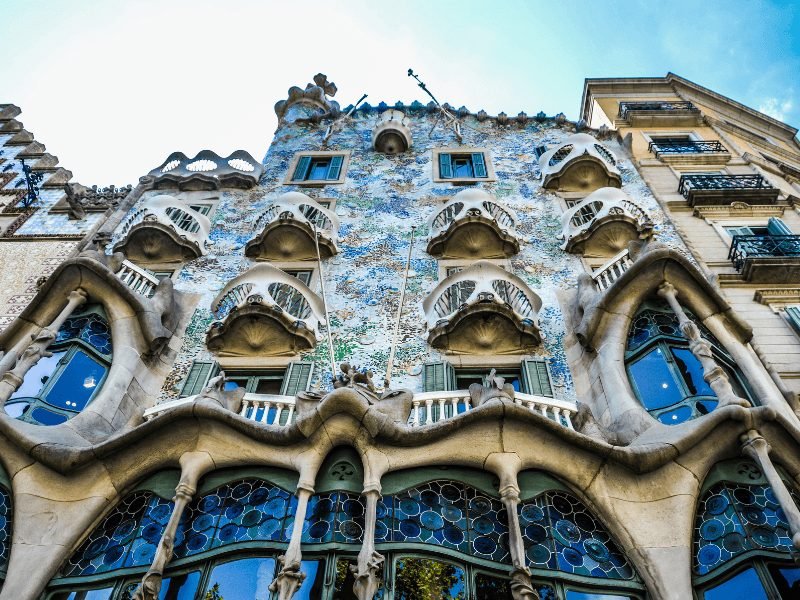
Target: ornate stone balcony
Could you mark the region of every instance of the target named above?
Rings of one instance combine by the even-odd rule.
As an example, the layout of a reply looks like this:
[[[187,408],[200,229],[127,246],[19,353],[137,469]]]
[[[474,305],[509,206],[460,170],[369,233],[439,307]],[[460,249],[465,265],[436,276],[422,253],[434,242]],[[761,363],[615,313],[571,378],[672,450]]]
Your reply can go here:
[[[508,207],[498,202],[488,193],[479,189],[467,189],[456,194],[439,212],[435,213],[430,222],[431,233],[427,248],[427,253],[439,258],[503,258],[516,254],[519,250],[519,243],[514,228],[517,217]]]
[[[736,235],[733,239],[729,254],[729,258],[740,273],[745,281],[755,283],[769,283],[773,284],[800,283],[800,235]]]
[[[274,426],[285,427],[291,424],[296,414],[296,402],[294,396],[248,393],[244,393],[238,414],[251,421]],[[200,394],[161,403],[148,409],[144,413],[144,419],[148,421],[177,407],[192,404],[202,396]]]
[[[598,291],[602,292],[607,289],[627,271],[633,263],[627,248],[626,248],[599,267],[593,272],[591,276],[594,281]]]
[[[773,205],[778,198],[779,190],[771,185],[760,175],[737,175],[699,174],[697,175],[684,175],[680,178],[678,192],[685,197],[689,206],[702,206],[730,204],[735,201],[742,202],[752,205]]]
[[[404,152],[410,148],[412,144],[412,135],[408,125],[409,120],[403,112],[393,109],[389,109],[381,114],[375,127],[372,133],[372,140],[373,148],[378,152],[386,154],[395,154]]]
[[[321,258],[328,258],[338,253],[337,245],[338,219],[332,211],[326,209],[305,194],[298,192],[290,192],[282,195],[257,218],[255,228],[258,233],[245,247],[245,255],[252,258],[271,260],[311,260],[317,258],[315,239],[315,232],[318,236],[319,250]]]
[[[207,348],[222,355],[247,356],[280,356],[291,355],[315,347],[319,334],[319,325],[325,323],[322,300],[298,279],[268,264],[259,264],[229,282],[213,302],[212,309],[217,319],[207,333]]]
[[[686,101],[658,100],[654,101],[642,101],[620,102],[618,115],[615,125],[620,126],[644,127],[661,126],[685,126],[700,125],[703,121],[701,111],[690,102]]]
[[[215,190],[221,187],[229,187],[249,189],[257,185],[264,171],[263,166],[245,151],[239,150],[224,158],[209,150],[203,150],[191,159],[181,152],[174,152],[158,167],[154,169],[147,175],[147,179],[152,182],[154,189],[204,190]]]
[[[116,276],[129,288],[136,293],[146,297],[151,297],[154,293],[159,281],[152,273],[134,264],[127,260],[123,260],[120,269],[116,272]]]
[[[514,354],[523,352],[539,344],[541,339],[538,324],[538,312],[541,307],[541,300],[521,279],[486,261],[479,261],[468,268],[449,276],[438,285],[423,302],[429,334],[428,341],[433,347],[461,354]]]
[[[168,195],[159,195],[150,198],[128,216],[122,223],[115,236],[114,251],[120,251],[135,262],[176,262],[195,259],[205,254],[210,224],[208,217],[192,209],[179,199]]]
[[[629,242],[638,239],[647,239],[652,233],[653,225],[645,211],[632,201],[626,193],[619,189],[610,187],[598,189],[562,216],[563,242],[562,248],[569,252],[581,254],[585,256],[612,256],[627,248]]]
[[[541,156],[539,161],[543,177],[543,188],[552,190],[588,192],[604,187],[621,187],[621,177],[616,165],[616,160],[612,153],[589,134],[578,133],[571,136],[559,145]]]

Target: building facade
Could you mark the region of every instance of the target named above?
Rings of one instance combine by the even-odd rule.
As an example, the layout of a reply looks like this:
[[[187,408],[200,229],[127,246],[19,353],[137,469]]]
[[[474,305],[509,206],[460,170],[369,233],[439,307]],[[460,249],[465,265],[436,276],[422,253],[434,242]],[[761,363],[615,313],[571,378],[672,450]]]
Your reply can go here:
[[[275,105],[279,127],[262,163],[240,150],[224,158],[207,149],[192,158],[176,151],[130,189],[98,189],[70,183],[68,172],[41,183],[24,176],[17,108],[4,106],[3,156],[15,174],[7,183],[33,185],[30,203],[15,191],[3,210],[16,220],[0,239],[3,290],[19,291],[0,338],[1,598],[50,600],[489,599],[561,600],[799,598],[800,475],[796,353],[800,350],[800,236],[795,200],[800,192],[800,149],[794,129],[674,75],[659,79],[586,80],[580,120],[521,113],[512,117],[430,103],[338,106],[335,85],[322,74]],[[46,245],[18,268],[21,244]]]

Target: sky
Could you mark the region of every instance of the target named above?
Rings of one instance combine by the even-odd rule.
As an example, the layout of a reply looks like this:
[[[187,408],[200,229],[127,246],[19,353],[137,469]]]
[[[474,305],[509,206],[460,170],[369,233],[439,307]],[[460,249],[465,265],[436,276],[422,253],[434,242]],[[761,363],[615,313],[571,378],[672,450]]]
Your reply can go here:
[[[24,111],[18,118],[83,185],[134,184],[175,150],[190,156],[208,148],[223,156],[242,148],[259,160],[264,156],[276,126],[274,103],[286,97],[290,86],[304,87],[320,71],[339,87],[335,99],[344,107],[366,93],[368,103],[428,100],[406,72],[413,67],[441,102],[487,112],[564,114],[577,119],[584,77],[663,76],[670,71],[793,125],[800,124],[800,2],[723,1],[609,2],[602,0],[519,1],[411,0],[390,3],[361,0],[338,1],[196,0],[0,0],[0,103],[14,103]]]

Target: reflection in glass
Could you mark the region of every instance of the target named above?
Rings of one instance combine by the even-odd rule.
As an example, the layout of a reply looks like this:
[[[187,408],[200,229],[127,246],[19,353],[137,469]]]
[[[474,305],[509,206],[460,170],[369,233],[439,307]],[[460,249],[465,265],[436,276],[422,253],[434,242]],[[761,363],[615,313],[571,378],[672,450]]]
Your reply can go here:
[[[704,600],[768,600],[768,596],[762,584],[753,568],[749,568],[726,581],[705,591],[703,595]]]
[[[704,395],[715,396],[715,394],[703,377],[703,368],[700,362],[689,349],[683,348],[671,348],[679,370],[686,384],[690,395]]]
[[[159,596],[159,600],[194,600],[200,579],[200,571],[194,571],[186,574],[172,576],[163,580],[162,587]]]
[[[44,357],[34,364],[25,375],[23,382],[15,392],[11,395],[10,399],[21,398],[35,397],[39,395],[48,379],[55,369],[59,361],[66,355],[66,350],[54,352],[51,357]]]
[[[270,595],[268,588],[275,576],[275,560],[271,558],[249,558],[220,564],[214,567],[208,579],[204,598],[215,598],[227,600],[268,600]]]
[[[466,598],[464,570],[458,566],[445,562],[428,559],[405,557],[397,561],[395,571],[395,600],[402,600],[462,600]]]
[[[336,578],[335,582],[333,600],[357,600],[357,597],[353,591],[353,585],[355,581],[355,577],[350,567],[355,567],[357,563],[346,559],[338,559],[336,565]]]
[[[73,592],[63,596],[60,595],[55,597],[54,600],[110,600],[113,590],[113,586],[112,588],[108,588],[93,590],[88,590],[77,592]]]
[[[780,566],[778,565],[768,565],[769,571],[774,581],[783,600],[792,600],[800,598],[800,568]]]
[[[676,384],[664,357],[661,348],[655,348],[630,365],[630,373],[638,390],[640,399],[647,410],[661,409],[683,400],[683,394]]]
[[[632,598],[627,595],[622,595],[602,593],[588,592],[572,590],[566,590],[566,600],[629,600]]]
[[[476,600],[512,600],[510,585],[510,581],[478,572],[475,577],[475,596]]]
[[[61,373],[57,380],[44,399],[47,403],[58,408],[74,411],[81,411],[89,401],[98,388],[99,383],[104,377],[106,370],[105,366],[84,352],[80,350],[73,355],[65,369]]]
[[[299,600],[316,600],[321,599],[324,582],[325,561],[321,560],[308,560],[301,562],[301,571],[305,574],[305,578],[301,587],[292,598]]]

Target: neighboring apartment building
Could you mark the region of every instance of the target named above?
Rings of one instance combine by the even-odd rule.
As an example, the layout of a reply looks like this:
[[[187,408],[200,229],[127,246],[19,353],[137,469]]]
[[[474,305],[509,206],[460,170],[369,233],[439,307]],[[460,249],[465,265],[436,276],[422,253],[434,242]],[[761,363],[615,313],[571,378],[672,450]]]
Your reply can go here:
[[[800,573],[793,561],[800,544],[798,422],[793,363],[781,358],[796,347],[791,260],[793,218],[795,130],[683,80],[587,80],[583,121],[521,113],[514,117],[420,103],[339,108],[334,83],[321,74],[274,106],[280,123],[262,164],[242,150],[229,155],[173,153],[92,223],[91,231],[45,281],[0,337],[0,463],[0,599],[54,600],[470,599],[581,600],[797,598]],[[67,227],[50,215],[64,194],[81,209],[89,192],[74,187],[41,205],[38,234],[60,235]],[[697,166],[746,170],[746,179],[699,174]],[[744,153],[747,134],[768,159]],[[727,234],[737,248],[730,264],[722,241]],[[689,88],[692,105],[675,104]]]

